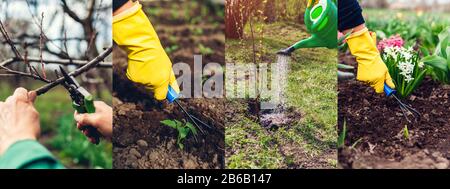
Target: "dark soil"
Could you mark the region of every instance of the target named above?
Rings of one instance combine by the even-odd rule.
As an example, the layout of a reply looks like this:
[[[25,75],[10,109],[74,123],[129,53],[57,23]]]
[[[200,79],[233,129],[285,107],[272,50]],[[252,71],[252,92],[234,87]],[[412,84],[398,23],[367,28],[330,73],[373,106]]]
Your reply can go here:
[[[344,148],[339,150],[339,164],[344,168],[431,168],[448,169],[450,164],[450,113],[449,115],[450,105],[449,99],[450,91],[450,87],[441,85],[427,78],[422,84],[408,99],[404,99],[403,101],[415,108],[422,114],[421,120],[415,123],[408,123],[401,112],[397,102],[393,99],[379,94],[375,94],[373,89],[357,81],[344,81],[339,83],[339,127],[341,132],[344,121],[347,128],[347,135]],[[403,129],[406,125],[409,129],[410,139],[403,138]],[[355,144],[354,148],[350,147]]]
[[[289,129],[289,127],[297,121],[301,119],[301,113],[293,107],[287,107],[283,104],[278,105],[279,107],[275,109],[271,109],[263,110],[260,109],[260,103],[259,99],[247,99],[246,102],[248,106],[247,107],[246,116],[261,124],[261,126],[270,131],[275,131],[281,128]]]
[[[207,135],[197,134],[197,141],[191,136],[185,141],[183,150],[176,145],[177,131],[167,126],[162,125],[160,121],[168,119],[184,120],[185,116],[176,105],[158,102],[153,99],[151,92],[145,90],[142,86],[138,86],[127,79],[125,73],[127,59],[125,53],[119,49],[114,50],[114,115],[113,164],[114,168],[149,168],[216,169],[224,167],[224,124],[223,117],[225,110],[225,104],[223,99],[183,99],[179,102],[193,115],[210,125],[213,129],[207,130]],[[222,31],[223,25],[223,19],[212,20],[217,23],[202,22],[195,25],[191,25],[182,20],[167,19],[163,14],[158,17],[150,17],[164,47],[175,45],[180,47],[168,55],[174,64],[180,62],[188,63],[193,67],[193,54],[199,54],[198,43],[214,50],[212,54],[203,56],[203,63],[215,62],[224,65],[224,36]],[[168,4],[162,1],[158,2],[143,3],[145,8],[161,8],[163,13],[168,11],[173,3]],[[192,27],[202,28],[203,35],[193,35],[191,31]],[[180,3],[181,8],[184,3]]]

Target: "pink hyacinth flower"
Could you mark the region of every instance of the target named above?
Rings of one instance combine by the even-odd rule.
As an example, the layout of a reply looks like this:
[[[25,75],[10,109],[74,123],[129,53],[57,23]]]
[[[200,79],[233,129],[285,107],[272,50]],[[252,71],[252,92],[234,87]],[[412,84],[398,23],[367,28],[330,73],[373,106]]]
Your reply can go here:
[[[401,35],[395,35],[385,39],[381,40],[378,44],[377,47],[379,51],[383,51],[386,47],[403,47],[404,43],[404,40],[399,36]]]

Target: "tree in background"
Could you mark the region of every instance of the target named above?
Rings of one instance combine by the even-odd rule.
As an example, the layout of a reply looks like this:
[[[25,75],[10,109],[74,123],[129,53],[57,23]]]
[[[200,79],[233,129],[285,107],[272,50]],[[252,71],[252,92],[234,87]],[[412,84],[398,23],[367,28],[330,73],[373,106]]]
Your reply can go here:
[[[87,61],[94,59],[103,51],[106,46],[111,44],[110,36],[106,32],[111,30],[111,25],[109,17],[111,17],[111,0],[45,0],[41,1],[31,0],[20,1],[7,0],[0,2],[0,17],[3,21],[5,29],[9,34],[12,43],[18,50],[22,52],[22,58],[27,57],[34,57],[41,60],[37,61],[42,66],[34,66],[45,79],[46,73],[53,74],[53,70],[46,70],[44,59],[82,60]],[[80,77],[85,86],[94,92],[99,92],[101,86],[111,91],[112,80],[111,71],[102,69],[89,71]],[[30,72],[27,64],[15,64],[9,64],[10,68],[17,71]],[[15,6],[26,6],[25,10],[30,14],[16,14],[9,11]],[[2,51],[8,51],[11,44],[7,44],[7,40],[3,39],[0,44]],[[20,84],[22,76],[16,74],[16,84]],[[81,29],[80,33],[70,30],[77,27]],[[0,61],[6,59],[11,56],[0,56]],[[99,35],[100,30],[103,34]],[[98,38],[103,36],[102,40]],[[99,43],[103,41],[104,45]],[[68,27],[70,21],[71,26]]]
[[[226,9],[225,10],[226,38],[233,39],[244,39],[244,29],[249,20],[253,19],[257,21],[263,21],[267,23],[272,23],[278,21],[292,21],[296,22],[303,23],[303,18],[304,10],[306,6],[307,2],[304,0],[225,0]]]

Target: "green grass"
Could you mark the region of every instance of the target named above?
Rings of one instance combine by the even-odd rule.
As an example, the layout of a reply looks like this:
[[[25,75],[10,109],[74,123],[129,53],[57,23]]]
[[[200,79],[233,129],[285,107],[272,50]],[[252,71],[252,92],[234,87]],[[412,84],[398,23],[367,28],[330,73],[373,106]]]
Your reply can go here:
[[[330,50],[322,48],[315,49],[301,49],[294,52],[290,64],[287,93],[289,105],[301,111],[302,117],[288,129],[281,129],[270,135],[257,123],[253,122],[241,114],[242,121],[226,126],[226,148],[232,150],[231,156],[227,158],[227,168],[276,168],[289,166],[292,160],[288,157],[283,157],[277,149],[278,145],[286,143],[293,143],[299,146],[312,157],[319,156],[331,148],[336,149],[337,133],[336,129],[337,121],[337,89],[336,64],[337,50]],[[257,48],[257,62],[272,62],[276,60],[276,52],[291,45],[301,39],[308,37],[304,26],[293,23],[280,22],[266,25],[258,23],[254,24],[255,31],[264,30],[263,35],[255,33],[255,41]],[[239,63],[248,63],[253,62],[252,45],[250,38],[249,27],[245,29],[247,40],[226,40],[226,62]],[[336,159],[327,160],[330,167],[336,167]],[[245,110],[242,104],[236,103],[229,106]]]
[[[241,122],[230,125],[227,125],[225,141],[226,146],[232,149],[236,154],[226,159],[228,168],[250,168],[255,169],[259,168],[268,169],[272,169],[279,168],[282,163],[282,156],[278,153],[277,148],[273,147],[270,143],[274,139],[267,135],[262,127],[258,124],[253,122],[244,116],[240,117]],[[251,137],[249,137],[249,133],[251,133]]]
[[[40,114],[41,135],[40,142],[50,149],[51,152],[67,167],[82,168],[80,167],[99,168],[112,168],[112,146],[110,142],[103,142],[98,146],[89,143],[83,135],[78,130],[73,119],[74,110],[71,105],[70,97],[66,90],[62,87],[58,87],[41,96],[39,96],[35,102],[35,107]],[[2,81],[0,84],[0,100],[3,101],[15,91],[16,85]],[[34,89],[43,84],[27,80],[26,81],[24,87],[28,89]],[[106,102],[111,102],[111,94],[106,90],[101,92],[102,100]]]

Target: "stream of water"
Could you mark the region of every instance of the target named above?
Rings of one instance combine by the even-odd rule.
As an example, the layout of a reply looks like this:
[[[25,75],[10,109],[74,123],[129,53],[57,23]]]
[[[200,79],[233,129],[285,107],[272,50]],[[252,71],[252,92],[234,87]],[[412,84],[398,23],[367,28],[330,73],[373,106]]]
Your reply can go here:
[[[273,98],[277,99],[279,103],[275,108],[269,111],[262,112],[260,116],[261,125],[267,128],[276,128],[287,123],[289,119],[286,114],[285,109],[287,101],[286,93],[288,85],[288,79],[289,65],[290,57],[288,56],[278,55],[277,58],[277,63],[276,61],[277,67],[276,74],[278,74],[278,84],[279,89]]]

